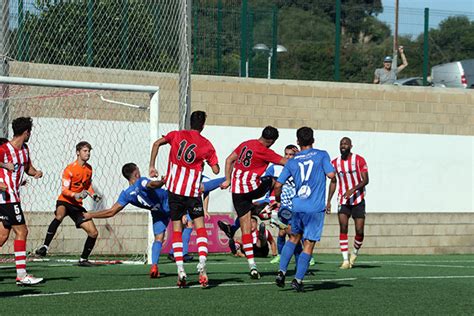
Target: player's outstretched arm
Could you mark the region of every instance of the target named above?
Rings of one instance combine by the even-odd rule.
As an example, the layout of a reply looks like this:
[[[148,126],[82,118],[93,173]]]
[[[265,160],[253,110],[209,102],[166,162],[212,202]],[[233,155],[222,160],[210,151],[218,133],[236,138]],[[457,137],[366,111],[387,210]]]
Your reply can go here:
[[[337,182],[336,176],[335,178],[334,176],[331,180],[329,187],[328,194],[326,209],[326,214],[330,214],[331,212],[331,201],[334,194],[336,190]]]
[[[165,182],[163,177],[161,180],[153,180],[148,182],[146,186],[147,188],[151,189],[155,189],[160,188],[165,185]]]
[[[36,169],[30,161],[30,163],[28,169],[26,172],[28,175],[34,177],[36,179],[38,179],[42,177],[43,176],[43,172],[39,170]]]
[[[281,202],[281,198],[282,188],[283,184],[278,181],[276,181],[274,186],[275,200],[275,201],[279,203]]]
[[[102,218],[109,218],[114,216],[124,208],[125,207],[118,203],[115,203],[111,208],[102,210],[96,212],[92,212],[84,213],[83,215],[85,219]]]
[[[219,174],[220,170],[220,166],[217,164],[216,164],[212,166],[211,167],[212,172],[216,175]]]
[[[230,186],[231,182],[231,176],[232,170],[234,163],[238,158],[238,155],[234,152],[233,152],[226,158],[225,169],[225,174],[226,180],[221,184],[221,188],[223,189],[227,189]]]
[[[158,154],[160,146],[161,146],[168,143],[164,136],[153,143],[150,159],[149,168],[149,176],[152,177],[157,177],[158,173],[155,166],[156,166],[156,158]]]
[[[7,189],[7,185],[2,181],[0,181],[0,191],[6,191]]]

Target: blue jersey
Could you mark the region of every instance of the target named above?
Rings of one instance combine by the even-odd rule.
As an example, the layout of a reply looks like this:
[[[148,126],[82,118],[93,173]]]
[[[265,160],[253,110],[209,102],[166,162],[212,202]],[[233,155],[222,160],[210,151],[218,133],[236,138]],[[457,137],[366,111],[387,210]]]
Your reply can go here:
[[[169,211],[170,213],[168,202],[168,192],[162,188],[154,189],[147,188],[147,184],[152,180],[144,177],[140,177],[134,184],[130,186],[126,189],[122,191],[118,199],[117,203],[124,207],[129,204],[131,204],[135,206],[143,209],[147,209],[156,214],[168,215]]]
[[[312,148],[297,153],[294,158],[289,160],[285,166],[277,181],[284,184],[290,176],[294,179],[296,194],[292,201],[293,203],[293,212],[302,212],[306,213],[319,212],[324,212],[325,208],[326,182],[326,175],[335,171],[330,161],[329,154],[325,151]]]

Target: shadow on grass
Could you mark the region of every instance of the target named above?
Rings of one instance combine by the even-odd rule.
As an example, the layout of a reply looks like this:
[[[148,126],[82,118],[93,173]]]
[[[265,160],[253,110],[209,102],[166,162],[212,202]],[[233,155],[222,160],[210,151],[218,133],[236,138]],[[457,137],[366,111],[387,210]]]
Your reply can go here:
[[[26,295],[36,294],[40,294],[42,292],[36,289],[23,289],[20,291],[14,291],[0,292],[0,298],[15,297],[20,297]]]
[[[313,284],[305,284],[304,287],[304,292],[320,291],[325,290],[332,290],[344,287],[353,287],[353,285],[349,284],[334,282],[328,281],[330,282],[325,282]],[[282,291],[295,291],[295,290],[291,288],[291,284],[289,281],[286,286],[288,286]]]
[[[352,266],[351,270],[352,269],[366,269],[377,268],[381,268],[381,266],[379,265],[374,265],[362,264],[359,264]]]

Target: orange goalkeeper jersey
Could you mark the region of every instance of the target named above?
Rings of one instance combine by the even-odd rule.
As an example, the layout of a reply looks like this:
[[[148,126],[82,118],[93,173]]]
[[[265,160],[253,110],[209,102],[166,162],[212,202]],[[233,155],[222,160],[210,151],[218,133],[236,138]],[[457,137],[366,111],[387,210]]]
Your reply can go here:
[[[58,200],[66,202],[71,204],[76,205],[82,206],[82,200],[79,201],[74,198],[74,195],[83,191],[86,190],[92,194],[94,193],[92,186],[92,168],[87,162],[82,166],[76,161],[68,165],[64,170],[62,178],[62,188],[60,196],[59,195]]]

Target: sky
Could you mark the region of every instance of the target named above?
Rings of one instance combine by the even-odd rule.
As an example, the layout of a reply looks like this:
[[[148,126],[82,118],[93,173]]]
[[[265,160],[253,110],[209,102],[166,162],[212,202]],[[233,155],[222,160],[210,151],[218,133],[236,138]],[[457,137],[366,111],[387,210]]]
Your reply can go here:
[[[437,27],[440,22],[449,16],[456,15],[466,15],[474,22],[474,0],[399,0],[399,34],[408,34],[417,35],[423,32],[424,24],[424,8],[430,8],[430,16],[429,23],[430,27]],[[389,24],[393,31],[394,26],[395,10],[394,10],[396,0],[381,0],[385,11],[378,16],[379,19]]]

